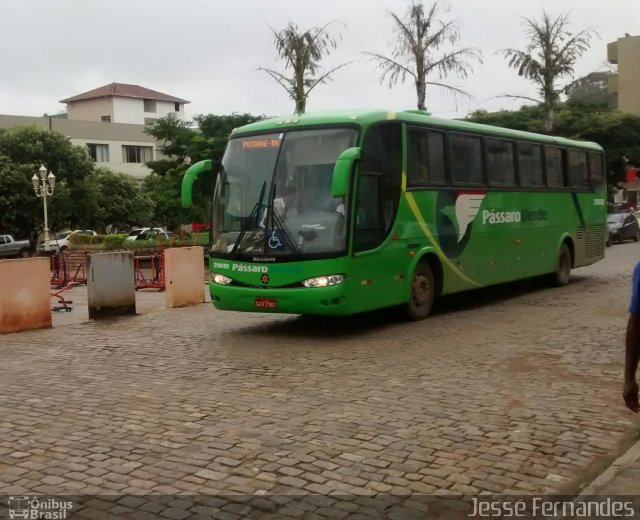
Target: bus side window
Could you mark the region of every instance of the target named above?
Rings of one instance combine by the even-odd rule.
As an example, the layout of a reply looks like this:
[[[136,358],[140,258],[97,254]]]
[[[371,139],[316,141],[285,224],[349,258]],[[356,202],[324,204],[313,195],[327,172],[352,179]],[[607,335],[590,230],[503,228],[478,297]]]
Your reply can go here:
[[[545,156],[547,180],[548,186],[552,188],[562,188],[566,186],[564,175],[564,171],[563,152],[561,148],[549,146],[545,146]]]
[[[408,129],[407,164],[407,174],[410,185],[431,184],[445,184],[444,154],[444,133],[413,127]]]
[[[587,154],[584,152],[573,150],[568,150],[569,181],[571,186],[575,188],[583,188],[589,186],[587,162]]]
[[[368,132],[365,137],[362,149],[362,158],[357,189],[355,233],[354,238],[354,252],[373,249],[383,242],[391,229],[398,208],[401,188],[402,162],[402,127],[396,123],[388,123],[372,127]]]
[[[478,186],[483,185],[482,162],[482,142],[481,137],[463,134],[451,133],[449,137],[449,143],[450,151],[449,156],[451,175],[452,184]]]
[[[518,145],[518,158],[520,185],[525,186],[537,187],[543,185],[542,147],[534,144],[520,142]]]
[[[486,156],[489,185],[494,186],[505,187],[514,186],[515,182],[514,149],[513,142],[502,139],[492,138],[485,139],[486,147]]]
[[[602,160],[602,155],[598,153],[593,152],[589,152],[589,163],[590,177],[591,185],[596,187],[601,186],[604,181],[603,177]]]

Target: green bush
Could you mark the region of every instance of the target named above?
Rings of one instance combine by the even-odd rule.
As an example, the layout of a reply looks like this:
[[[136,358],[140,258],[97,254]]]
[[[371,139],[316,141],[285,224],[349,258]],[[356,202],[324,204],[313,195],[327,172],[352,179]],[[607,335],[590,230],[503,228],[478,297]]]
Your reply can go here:
[[[72,248],[77,248],[80,246],[97,243],[100,236],[82,234],[78,233],[74,233],[69,238],[69,243]]]
[[[93,248],[116,249],[121,248],[125,245],[127,234],[95,235],[73,234],[70,238],[69,242],[71,247],[77,249],[81,249],[85,246],[90,246]]]
[[[105,249],[119,249],[124,247],[130,244],[126,244],[127,234],[113,234],[111,235],[104,235],[100,236],[101,242],[104,246]]]
[[[208,242],[208,234],[202,233],[198,235],[185,235],[182,237],[176,237],[173,241],[156,238],[144,240],[127,241],[127,234],[93,235],[72,235],[70,242],[71,248],[80,250],[84,249],[99,250],[105,250],[122,249],[133,250],[145,248],[157,248],[180,247],[198,245],[206,246]]]

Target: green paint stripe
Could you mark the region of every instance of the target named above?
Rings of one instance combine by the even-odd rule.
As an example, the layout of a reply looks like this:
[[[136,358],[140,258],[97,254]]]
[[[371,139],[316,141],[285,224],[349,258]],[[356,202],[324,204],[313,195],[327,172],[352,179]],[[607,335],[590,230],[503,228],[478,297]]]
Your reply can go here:
[[[461,278],[469,283],[478,287],[482,287],[482,285],[471,279],[459,270],[449,259],[444,253],[438,244],[433,234],[430,230],[425,221],[416,203],[412,193],[408,192],[405,192],[405,196],[408,204],[422,230],[427,238],[435,249],[441,261],[442,261],[456,274]],[[406,182],[403,174],[403,184]]]
[[[571,192],[572,200],[576,209],[577,215],[580,222],[580,227],[584,228],[585,226],[586,228],[586,223],[582,208],[580,203],[578,199],[577,193],[573,192],[572,194]]]

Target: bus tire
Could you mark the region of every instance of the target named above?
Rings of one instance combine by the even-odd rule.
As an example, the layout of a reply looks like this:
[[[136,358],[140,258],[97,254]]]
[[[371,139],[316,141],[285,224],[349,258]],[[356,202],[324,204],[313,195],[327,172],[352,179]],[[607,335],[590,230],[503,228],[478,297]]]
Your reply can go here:
[[[406,307],[407,314],[410,319],[415,321],[424,319],[430,314],[435,297],[436,287],[434,276],[431,266],[425,262],[420,262],[416,267],[412,276],[410,297]]]
[[[556,265],[556,270],[553,276],[554,285],[559,286],[557,287],[568,285],[571,276],[572,258],[570,250],[566,243],[563,243],[560,249]]]

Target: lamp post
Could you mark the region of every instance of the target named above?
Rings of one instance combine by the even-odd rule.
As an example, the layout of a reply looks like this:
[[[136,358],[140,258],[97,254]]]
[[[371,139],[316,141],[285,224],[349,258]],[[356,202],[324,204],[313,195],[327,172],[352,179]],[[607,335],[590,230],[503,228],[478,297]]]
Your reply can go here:
[[[53,194],[55,186],[55,177],[52,172],[48,171],[43,164],[38,170],[38,174],[34,174],[31,180],[36,197],[43,197],[44,209],[44,247],[45,251],[49,252],[49,232],[48,225],[47,202],[47,196],[51,196]]]

